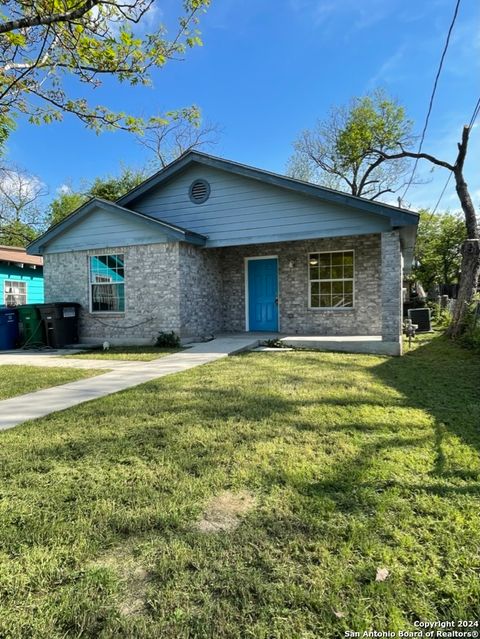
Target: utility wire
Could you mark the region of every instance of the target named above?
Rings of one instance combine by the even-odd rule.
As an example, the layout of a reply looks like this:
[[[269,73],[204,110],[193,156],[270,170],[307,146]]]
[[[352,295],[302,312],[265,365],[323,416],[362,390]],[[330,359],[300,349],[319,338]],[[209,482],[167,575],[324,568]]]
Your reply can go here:
[[[461,0],[457,0],[453,16],[447,35],[446,41],[443,49],[435,79],[427,113],[417,153],[421,152],[433,105],[433,103],[436,92],[439,79],[443,66],[444,61],[449,45],[450,39],[457,16]],[[417,157],[414,164],[413,170],[408,183],[402,196],[402,200],[404,198],[410,187],[416,171],[419,160]]]
[[[438,208],[447,188],[453,174],[450,170],[448,177],[439,197],[431,214],[429,218],[429,222],[432,219]],[[468,127],[472,128],[473,125],[480,112],[480,97],[479,97],[476,104],[469,123]]]
[[[480,111],[480,98],[479,98],[476,105],[469,124],[469,128],[471,128],[473,125]]]
[[[444,195],[452,176],[452,172],[450,170],[448,177],[439,197],[432,212],[430,216],[429,221],[432,219],[436,212]]]

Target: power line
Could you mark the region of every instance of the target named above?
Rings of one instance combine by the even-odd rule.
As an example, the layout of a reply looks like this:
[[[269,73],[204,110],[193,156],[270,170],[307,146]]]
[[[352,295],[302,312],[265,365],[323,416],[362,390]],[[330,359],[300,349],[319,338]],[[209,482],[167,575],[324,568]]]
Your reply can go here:
[[[473,125],[480,111],[480,96],[477,102],[473,113],[469,124],[469,128],[471,128]]]
[[[436,92],[439,79],[443,66],[444,61],[448,48],[452,31],[457,17],[461,0],[457,0],[454,12],[440,60],[431,95],[424,125],[417,153],[421,152],[433,105],[433,103]],[[414,177],[419,160],[417,157],[414,164],[413,170],[408,183],[402,196],[402,200],[404,198],[410,187]]]
[[[444,195],[453,174],[450,170],[448,177],[432,212],[430,216],[429,221],[430,221],[436,212]],[[480,112],[480,97],[479,97],[476,104],[469,123],[468,127],[472,128],[473,125]]]
[[[448,177],[439,197],[431,214],[429,219],[431,220],[434,215],[435,214],[440,203],[444,195],[452,176],[452,172],[450,170]]]

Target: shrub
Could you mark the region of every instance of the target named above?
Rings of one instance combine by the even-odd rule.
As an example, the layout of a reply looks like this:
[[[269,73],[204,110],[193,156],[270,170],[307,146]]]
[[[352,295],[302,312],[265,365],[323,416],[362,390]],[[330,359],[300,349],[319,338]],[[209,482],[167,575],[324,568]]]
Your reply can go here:
[[[463,346],[480,351],[480,296],[477,295],[468,308],[465,319],[465,329],[460,339]]]
[[[435,325],[435,327],[441,330],[446,330],[450,326],[452,319],[452,311],[448,308],[444,308],[437,302],[433,300],[427,300],[426,306],[431,309],[432,320]]]
[[[448,309],[442,309],[438,306],[438,310],[434,317],[435,319],[435,323],[438,328],[446,330],[450,325],[452,321],[452,312]]]
[[[269,348],[288,348],[280,339],[276,338],[272,339],[268,339],[263,342],[263,345]]]
[[[158,347],[169,348],[176,348],[180,347],[180,337],[173,331],[169,332],[159,332],[155,345]]]

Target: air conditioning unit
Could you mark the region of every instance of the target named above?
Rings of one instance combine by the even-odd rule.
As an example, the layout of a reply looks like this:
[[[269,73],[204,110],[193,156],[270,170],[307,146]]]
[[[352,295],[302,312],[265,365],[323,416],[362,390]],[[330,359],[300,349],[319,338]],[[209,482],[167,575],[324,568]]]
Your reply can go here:
[[[408,316],[412,323],[418,326],[417,332],[428,332],[432,331],[431,320],[431,312],[430,308],[417,308],[415,309],[408,309]]]

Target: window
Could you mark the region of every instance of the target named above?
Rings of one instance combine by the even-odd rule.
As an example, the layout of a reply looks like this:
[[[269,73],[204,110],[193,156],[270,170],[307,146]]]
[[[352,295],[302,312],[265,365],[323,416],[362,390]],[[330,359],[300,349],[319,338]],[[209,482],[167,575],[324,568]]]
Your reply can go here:
[[[11,307],[22,305],[27,303],[27,283],[22,281],[9,281],[5,280],[4,283],[4,302],[6,306]]]
[[[354,251],[339,251],[333,252],[310,253],[309,258],[309,302],[310,308],[353,308],[354,302]]]
[[[125,312],[125,306],[124,261],[124,255],[120,254],[106,255],[91,256],[89,262],[91,294],[91,312]]]

